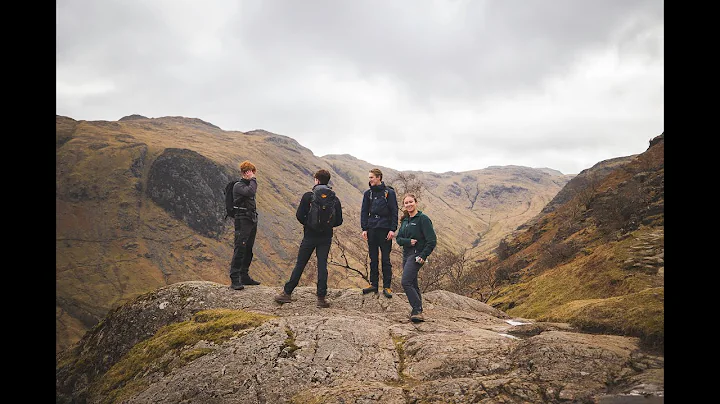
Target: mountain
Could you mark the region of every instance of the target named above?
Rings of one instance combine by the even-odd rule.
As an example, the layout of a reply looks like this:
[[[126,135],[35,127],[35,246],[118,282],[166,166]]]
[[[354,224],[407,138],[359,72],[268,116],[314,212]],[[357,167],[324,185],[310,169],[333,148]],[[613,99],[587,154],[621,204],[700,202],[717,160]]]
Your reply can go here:
[[[229,284],[228,267],[232,252],[232,222],[224,219],[223,190],[228,180],[239,178],[239,162],[249,158],[257,167],[259,224],[251,275],[267,286],[280,287],[290,275],[303,229],[294,216],[300,196],[313,185],[312,174],[320,168],[328,169],[332,176],[330,183],[342,202],[345,223],[336,230],[329,266],[329,287],[350,288],[368,285],[367,245],[360,236],[359,213],[363,190],[367,189],[367,173],[374,165],[347,155],[317,156],[290,137],[258,129],[245,132],[224,130],[199,118],[173,117],[149,118],[135,114],[113,121],[84,121],[56,115],[56,353],[70,347],[113,310],[143,294],[174,283],[198,280]],[[491,254],[502,238],[538,214],[573,177],[551,169],[507,166],[458,173],[404,172],[381,166],[386,184],[393,185],[400,194],[408,189],[420,189],[419,207],[433,219],[439,238],[437,256],[461,251],[474,260]],[[399,290],[400,249],[394,246],[391,259],[394,264],[394,289]],[[314,264],[311,260],[300,285],[314,285]],[[441,267],[442,259],[428,261],[428,269]]]
[[[363,295],[359,288],[328,289],[329,309],[317,309],[314,286],[297,287],[292,302],[282,305],[273,302],[276,288],[261,285],[249,287],[237,294],[225,285],[206,281],[186,281],[162,287],[118,307],[71,348],[58,354],[56,372],[56,403],[146,403],[163,404],[180,403],[249,404],[272,403],[539,403],[664,403],[664,358],[641,350],[637,337],[583,333],[567,324],[534,321],[512,317],[477,300],[438,289],[423,295],[426,322],[417,324],[408,321],[409,303],[401,292],[390,299],[374,294]]]
[[[538,216],[502,240],[488,265],[498,281],[498,291],[486,302],[510,315],[545,321],[567,322],[583,330],[639,337],[644,346],[662,351],[664,347],[664,133],[651,140],[647,150],[638,155],[604,161],[580,173],[563,188]]]

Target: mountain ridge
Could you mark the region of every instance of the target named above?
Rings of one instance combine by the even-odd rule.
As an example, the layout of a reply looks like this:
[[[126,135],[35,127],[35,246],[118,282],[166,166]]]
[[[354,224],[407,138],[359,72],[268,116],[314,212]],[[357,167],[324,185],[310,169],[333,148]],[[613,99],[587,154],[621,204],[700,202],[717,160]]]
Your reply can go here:
[[[85,121],[57,115],[56,128],[56,351],[68,347],[102,319],[105,313],[139,295],[160,286],[179,281],[200,280],[227,282],[227,265],[232,254],[232,223],[222,220],[224,209],[218,193],[227,179],[239,176],[237,164],[247,158],[258,166],[258,202],[260,218],[252,276],[268,285],[280,286],[292,267],[303,227],[294,218],[299,196],[312,186],[312,173],[321,167],[331,170],[331,184],[342,200],[346,222],[336,230],[336,242],[330,257],[330,285],[336,287],[365,286],[368,277],[367,246],[360,237],[359,212],[362,193],[367,187],[367,172],[376,165],[354,158],[331,156],[322,159],[290,137],[255,128],[249,132],[227,131],[201,119],[178,117],[148,118],[130,115],[119,121]],[[409,185],[422,185],[421,208],[433,218],[439,237],[438,251],[465,246],[477,257],[489,253],[502,236],[536,214],[571,178],[528,168],[481,170],[459,173],[403,172],[383,167],[385,183],[394,184],[400,193]],[[395,269],[400,268],[400,249],[395,246],[392,257]],[[312,270],[307,270],[301,284],[313,284]],[[401,289],[396,269],[393,289]]]

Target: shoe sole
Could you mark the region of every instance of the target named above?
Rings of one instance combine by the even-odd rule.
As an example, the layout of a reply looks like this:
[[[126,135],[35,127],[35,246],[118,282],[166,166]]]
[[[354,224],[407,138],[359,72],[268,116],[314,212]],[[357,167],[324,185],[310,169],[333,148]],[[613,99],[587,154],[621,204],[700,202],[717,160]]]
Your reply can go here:
[[[411,318],[410,321],[414,323],[418,323],[423,322],[426,320],[415,318]]]

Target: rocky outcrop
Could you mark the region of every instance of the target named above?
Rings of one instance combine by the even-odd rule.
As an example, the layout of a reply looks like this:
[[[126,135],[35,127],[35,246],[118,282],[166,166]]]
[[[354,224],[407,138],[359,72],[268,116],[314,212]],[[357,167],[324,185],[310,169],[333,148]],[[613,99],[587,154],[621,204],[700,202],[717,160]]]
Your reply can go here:
[[[183,221],[191,228],[197,232],[208,237],[217,238],[224,230],[225,223],[224,218],[225,212],[223,191],[230,177],[216,164],[211,160],[194,151],[183,149],[168,148],[153,162],[148,179],[147,192],[148,197],[176,218]]]
[[[579,333],[566,324],[542,323],[509,318],[505,313],[473,299],[439,290],[423,294],[427,322],[416,324],[408,322],[409,303],[402,292],[389,299],[377,294],[363,295],[359,289],[330,289],[328,295],[329,309],[315,308],[314,287],[297,287],[291,304],[279,305],[272,298],[281,288],[254,286],[237,292],[217,283],[196,281],[173,284],[140,297],[118,308],[74,346],[57,357],[56,402],[193,403],[367,403],[374,402],[397,403],[419,402],[456,403],[589,403],[629,396],[647,395],[662,400],[664,385],[664,358],[643,353],[636,338]],[[206,311],[220,308],[263,315],[264,320],[251,327],[246,327],[221,340],[202,339],[186,346],[176,343],[166,352],[157,353],[155,363],[141,363],[169,328],[177,329],[181,324],[209,322]],[[109,375],[123,374],[123,381],[109,381]]]

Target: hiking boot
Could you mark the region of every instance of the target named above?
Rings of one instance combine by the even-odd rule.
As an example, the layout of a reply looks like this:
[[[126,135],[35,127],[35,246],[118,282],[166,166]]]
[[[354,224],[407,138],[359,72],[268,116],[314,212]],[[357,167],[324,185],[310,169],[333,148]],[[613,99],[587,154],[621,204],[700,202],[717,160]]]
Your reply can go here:
[[[253,279],[248,275],[244,274],[242,274],[240,279],[243,285],[260,285],[260,282]]]
[[[411,314],[410,319],[413,323],[417,323],[425,321],[425,319],[421,311],[420,313],[413,314]]]
[[[392,298],[393,295],[392,292],[391,288],[384,288],[383,291],[383,295],[387,298]]]
[[[232,281],[230,287],[231,289],[236,290],[240,290],[244,289],[244,285],[238,281]]]
[[[291,300],[291,296],[283,291],[280,294],[275,296],[274,299],[277,302],[282,304],[285,303],[289,303],[293,300]]]
[[[377,293],[378,291],[378,287],[376,286],[371,286],[367,288],[364,288],[362,291],[363,294],[373,293]]]
[[[330,307],[330,304],[325,300],[325,296],[318,296],[317,299],[317,305],[315,305],[319,308],[326,308]]]

